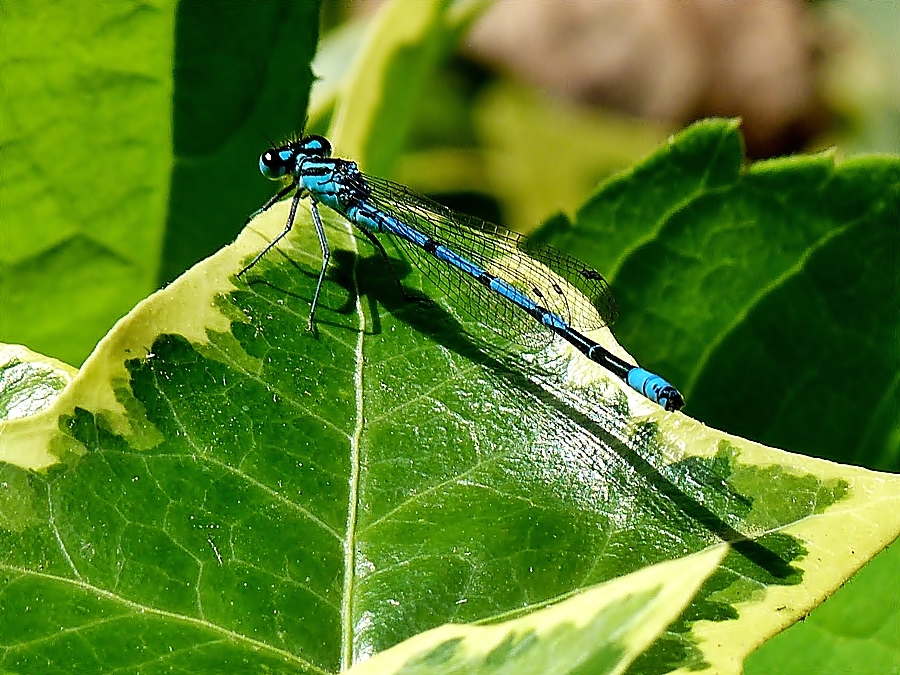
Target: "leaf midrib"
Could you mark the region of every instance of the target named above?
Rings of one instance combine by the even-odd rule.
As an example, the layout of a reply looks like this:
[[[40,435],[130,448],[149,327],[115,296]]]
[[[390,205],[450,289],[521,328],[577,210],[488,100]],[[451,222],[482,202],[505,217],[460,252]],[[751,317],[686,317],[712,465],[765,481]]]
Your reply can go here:
[[[348,505],[346,536],[344,543],[344,558],[345,562],[344,581],[341,608],[341,672],[349,669],[353,663],[353,634],[354,622],[352,601],[355,578],[356,531],[359,493],[360,457],[360,443],[364,429],[364,400],[363,379],[364,357],[363,347],[366,330],[366,319],[358,287],[359,251],[357,241],[353,234],[353,226],[345,220],[345,229],[350,236],[350,246],[354,254],[354,260],[351,278],[356,299],[355,303],[359,324],[355,354],[354,381],[356,414],[353,434],[350,438],[350,447]]]

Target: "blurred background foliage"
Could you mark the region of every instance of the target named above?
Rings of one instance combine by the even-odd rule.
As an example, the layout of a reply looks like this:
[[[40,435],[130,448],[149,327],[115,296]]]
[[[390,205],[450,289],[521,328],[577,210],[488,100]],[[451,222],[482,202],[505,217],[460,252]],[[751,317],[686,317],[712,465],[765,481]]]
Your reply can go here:
[[[579,0],[563,3],[524,3],[508,0],[489,5],[441,66],[419,102],[404,149],[395,166],[384,168],[391,177],[449,204],[526,233],[559,210],[570,212],[580,205],[601,179],[637,161],[674,131],[696,120],[714,116],[739,116],[750,160],[837,147],[839,157],[862,152],[899,152],[900,144],[900,12],[896,3],[885,1],[826,0],[817,2],[733,3],[708,0],[697,2],[622,3],[615,0]],[[312,69],[322,78],[313,85],[309,128],[322,133],[328,128],[336,87],[380,2],[324,2],[322,41]]]

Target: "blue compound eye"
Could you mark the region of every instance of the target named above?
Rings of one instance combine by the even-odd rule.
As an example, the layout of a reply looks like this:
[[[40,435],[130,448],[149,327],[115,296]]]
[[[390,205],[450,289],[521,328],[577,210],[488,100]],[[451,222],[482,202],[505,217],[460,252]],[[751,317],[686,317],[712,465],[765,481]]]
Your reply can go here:
[[[299,150],[308,155],[323,157],[330,157],[332,151],[332,147],[329,141],[324,137],[316,135],[308,135],[302,141]]]
[[[287,174],[291,153],[280,150],[268,150],[260,156],[259,163],[259,167],[262,174],[267,178],[275,180],[281,178]]]

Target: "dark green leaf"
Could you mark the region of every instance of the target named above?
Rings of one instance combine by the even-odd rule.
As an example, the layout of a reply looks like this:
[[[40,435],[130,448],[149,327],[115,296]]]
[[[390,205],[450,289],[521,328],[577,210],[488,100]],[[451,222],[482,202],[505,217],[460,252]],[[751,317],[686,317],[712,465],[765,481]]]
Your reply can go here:
[[[261,2],[180,3],[176,25],[173,94],[173,166],[161,279],[167,282],[235,237],[248,215],[264,201],[271,186],[261,179],[255,158],[271,144],[302,132],[313,74],[309,65],[315,52],[318,33],[319,0],[290,3],[277,0]]]
[[[770,444],[879,468],[897,468],[900,449],[896,430],[900,425],[900,340],[900,270],[897,253],[900,248],[900,158],[887,156],[861,157],[836,165],[832,154],[766,161],[744,168],[740,135],[734,122],[712,121],[696,125],[629,172],[609,181],[579,213],[575,227],[557,218],[540,236],[575,252],[612,276],[622,312],[615,333],[643,364],[664,374],[684,392],[690,413],[710,424]]]

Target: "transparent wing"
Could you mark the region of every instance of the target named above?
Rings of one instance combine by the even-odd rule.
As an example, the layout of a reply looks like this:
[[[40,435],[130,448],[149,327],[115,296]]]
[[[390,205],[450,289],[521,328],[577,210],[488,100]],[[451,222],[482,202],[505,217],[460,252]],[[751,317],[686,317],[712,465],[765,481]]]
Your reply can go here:
[[[617,313],[615,303],[607,282],[598,272],[576,259],[548,246],[529,241],[526,237],[474,217],[459,214],[400,185],[378,178],[365,176],[371,190],[370,200],[373,205],[474,262],[490,273],[501,278],[540,305],[561,317],[573,328],[589,331],[612,323]],[[533,331],[535,320],[501,296],[450,265],[440,261],[426,251],[399,237],[392,237],[398,246],[414,265],[433,283],[450,297],[456,307],[508,338],[520,341]]]

